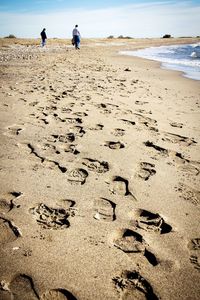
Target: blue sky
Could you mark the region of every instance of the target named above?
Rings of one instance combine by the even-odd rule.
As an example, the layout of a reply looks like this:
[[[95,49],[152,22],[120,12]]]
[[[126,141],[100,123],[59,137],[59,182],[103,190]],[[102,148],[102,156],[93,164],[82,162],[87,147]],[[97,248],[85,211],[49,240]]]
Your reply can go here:
[[[70,37],[74,24],[78,23],[81,33],[83,37],[106,37],[110,35],[118,36],[119,35],[126,35],[134,37],[159,37],[167,33],[176,36],[193,36],[200,35],[200,0],[185,0],[181,1],[175,0],[140,0],[100,0],[102,1],[88,0],[83,1],[77,0],[72,1],[66,0],[0,0],[0,36],[2,37],[10,34],[14,34],[18,37],[38,37],[40,32],[43,27],[47,28],[48,37],[57,37],[66,38]]]
[[[187,1],[175,1],[171,0],[167,1],[155,0],[151,1],[147,0],[104,0],[98,1],[100,0],[77,0],[73,1],[69,0],[0,0],[0,10],[6,12],[24,12],[28,13],[37,12],[44,12],[57,11],[65,9],[79,8],[86,9],[84,8],[90,9],[103,8],[118,7],[124,5],[130,4],[153,3],[163,3],[161,2],[170,3],[182,3]],[[191,5],[200,5],[200,0],[190,0]]]
[[[183,1],[168,1],[152,0],[154,1],[144,0],[141,1],[137,0],[100,0],[102,1],[94,0],[84,0],[86,1],[77,0],[73,1],[69,0],[0,0],[0,10],[7,12],[48,12],[54,10],[70,9],[73,8],[91,9],[111,7],[116,7],[129,4],[136,4],[147,3],[147,4],[152,2],[156,3],[166,2],[170,3],[179,2],[185,2]],[[194,0],[190,3],[196,4],[200,4],[200,0]]]

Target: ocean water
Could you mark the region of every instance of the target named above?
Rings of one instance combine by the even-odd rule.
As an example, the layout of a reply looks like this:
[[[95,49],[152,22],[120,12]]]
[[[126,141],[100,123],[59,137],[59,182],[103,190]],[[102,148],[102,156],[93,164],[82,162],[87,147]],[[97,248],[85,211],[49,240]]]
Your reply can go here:
[[[161,66],[164,68],[171,69],[183,72],[183,76],[196,80],[200,80],[200,43],[196,44],[173,45],[169,46],[152,47],[134,51],[121,51],[120,54],[140,57],[143,58],[158,61],[162,63]]]

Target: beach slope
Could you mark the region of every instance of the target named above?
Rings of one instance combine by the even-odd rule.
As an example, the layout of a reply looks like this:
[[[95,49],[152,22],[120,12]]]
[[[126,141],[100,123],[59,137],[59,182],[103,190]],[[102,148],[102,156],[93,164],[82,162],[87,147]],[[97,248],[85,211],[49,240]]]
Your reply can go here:
[[[46,47],[42,48],[27,40],[13,42],[1,40],[0,57],[0,148],[0,180],[1,184],[0,207],[1,246],[0,251],[0,299],[40,300],[79,299],[83,300],[96,299],[160,299],[164,300],[187,299],[199,300],[200,288],[200,150],[200,90],[198,81],[184,78],[180,72],[162,70],[158,62],[118,55],[119,51],[173,43],[169,41],[148,39],[128,41],[88,40],[82,43],[81,51],[77,51],[64,41],[50,41]],[[181,39],[174,42],[184,43],[188,41]]]

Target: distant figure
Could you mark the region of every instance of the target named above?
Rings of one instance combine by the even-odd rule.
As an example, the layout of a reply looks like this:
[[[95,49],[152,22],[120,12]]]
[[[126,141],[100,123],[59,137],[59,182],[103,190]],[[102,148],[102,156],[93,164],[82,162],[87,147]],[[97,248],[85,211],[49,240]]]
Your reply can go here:
[[[45,47],[47,36],[45,31],[47,30],[44,28],[41,33],[42,44],[42,48],[44,45]]]
[[[72,44],[76,45],[75,46],[75,49],[80,49],[80,33],[77,28],[78,28],[78,25],[75,25],[75,28],[73,29],[72,36],[73,36],[73,40]]]

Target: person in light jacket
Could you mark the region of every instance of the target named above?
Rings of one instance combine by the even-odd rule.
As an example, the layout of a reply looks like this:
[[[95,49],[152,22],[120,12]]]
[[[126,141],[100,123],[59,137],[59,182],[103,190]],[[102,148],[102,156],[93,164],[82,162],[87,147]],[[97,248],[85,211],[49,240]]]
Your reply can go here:
[[[75,28],[74,28],[72,33],[74,46],[75,46],[75,49],[80,49],[80,32],[78,30],[78,25],[75,25]]]

